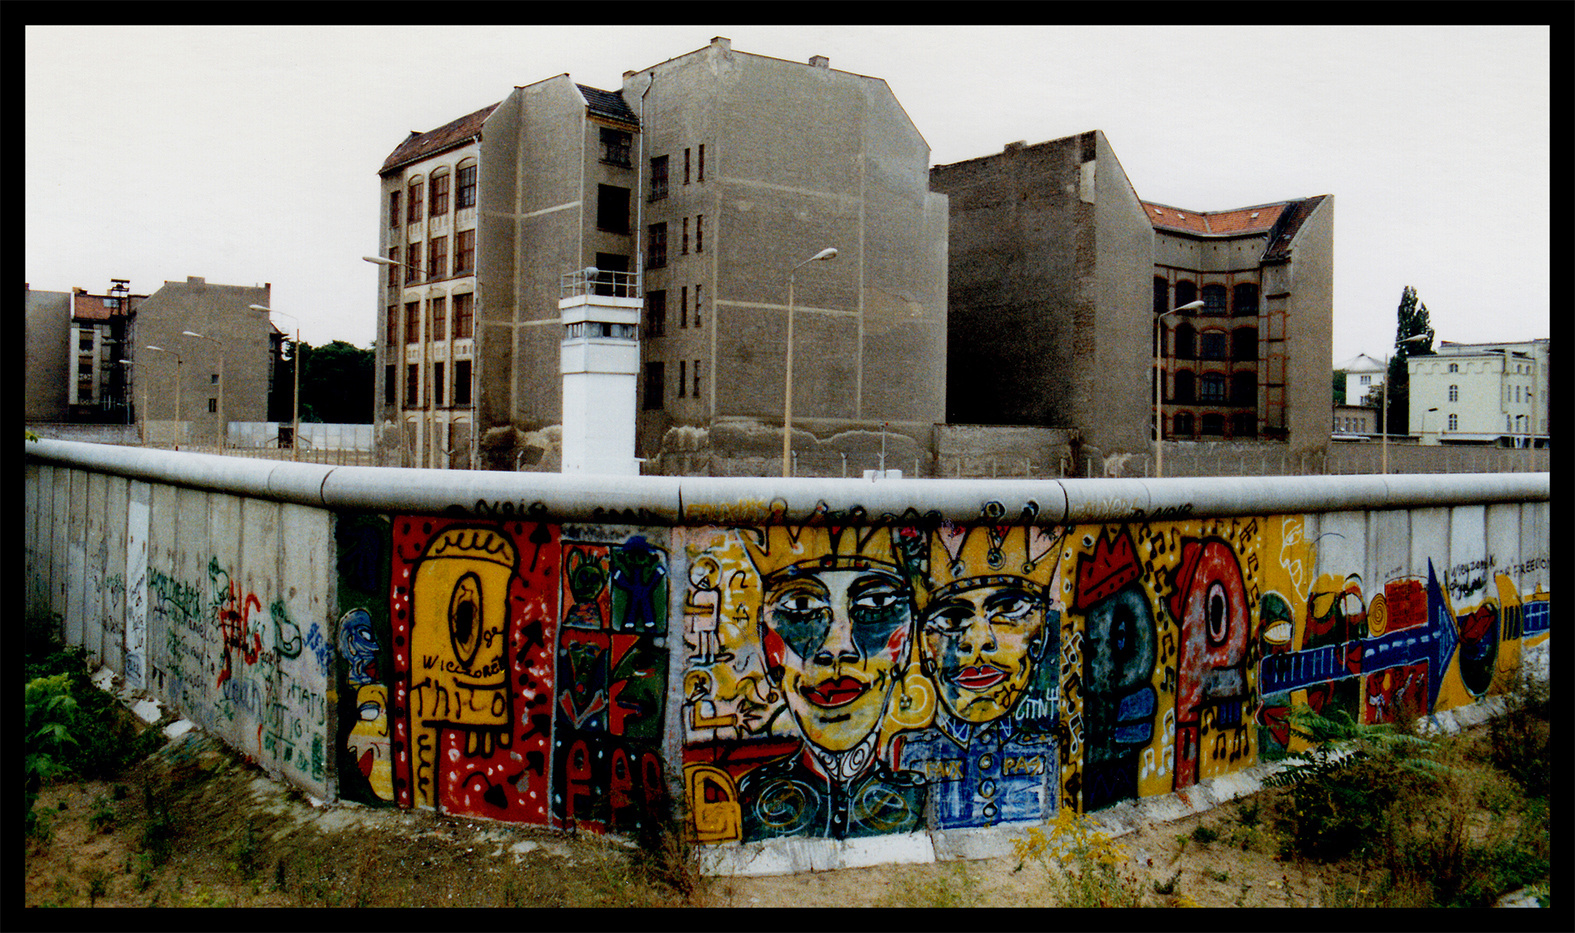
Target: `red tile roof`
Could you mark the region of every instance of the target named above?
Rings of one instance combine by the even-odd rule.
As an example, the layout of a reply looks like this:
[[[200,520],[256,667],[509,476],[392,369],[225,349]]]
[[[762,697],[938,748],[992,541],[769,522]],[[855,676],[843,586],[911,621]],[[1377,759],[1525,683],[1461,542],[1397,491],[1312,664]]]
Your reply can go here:
[[[1183,231],[1199,235],[1214,236],[1248,235],[1269,232],[1290,202],[1286,202],[1214,212],[1196,212],[1151,202],[1142,202],[1151,223],[1157,228]]]
[[[495,103],[451,122],[437,129],[422,133],[412,132],[388,157],[378,173],[383,174],[401,166],[462,144],[479,135],[485,121],[500,104]]]

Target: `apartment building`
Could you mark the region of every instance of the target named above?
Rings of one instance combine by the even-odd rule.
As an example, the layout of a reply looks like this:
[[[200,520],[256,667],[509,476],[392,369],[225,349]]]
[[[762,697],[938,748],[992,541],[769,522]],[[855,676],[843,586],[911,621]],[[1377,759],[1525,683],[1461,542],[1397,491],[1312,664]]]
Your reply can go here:
[[[1461,344],[1445,341],[1437,343],[1432,354],[1409,356],[1407,362],[1410,389],[1409,424],[1424,445],[1467,444],[1514,447],[1540,447],[1549,444],[1549,376],[1550,340],[1546,338],[1523,342]]]
[[[1360,406],[1368,405],[1379,406],[1382,400],[1382,389],[1386,376],[1386,365],[1384,361],[1365,354],[1360,354],[1336,364],[1333,371],[1346,376],[1345,399],[1347,405]]]
[[[1098,130],[1033,145],[1012,142],[1001,153],[933,168],[931,186],[951,199],[947,415],[950,422],[1071,428],[1091,455],[1143,454],[1153,442],[1156,352],[1161,362],[1163,437],[1172,440],[1275,440],[1300,451],[1327,446],[1330,405],[1332,197],[1324,196],[1225,211],[1199,212],[1140,200],[1103,133]]]
[[[736,51],[721,36],[699,50],[626,75],[616,92],[587,87],[561,75],[516,89],[503,100],[435,130],[410,135],[382,166],[382,257],[390,261],[381,290],[379,421],[386,463],[413,466],[556,470],[563,401],[558,355],[566,334],[557,304],[564,279],[594,266],[608,292],[642,298],[636,452],[650,472],[778,472],[788,382],[789,278],[793,274],[793,437],[800,472],[816,472],[837,452],[881,435],[925,449],[944,414],[947,215],[945,200],[928,190],[928,147],[882,80],[831,69],[822,56],[802,64]],[[829,247],[835,260],[803,264]]]

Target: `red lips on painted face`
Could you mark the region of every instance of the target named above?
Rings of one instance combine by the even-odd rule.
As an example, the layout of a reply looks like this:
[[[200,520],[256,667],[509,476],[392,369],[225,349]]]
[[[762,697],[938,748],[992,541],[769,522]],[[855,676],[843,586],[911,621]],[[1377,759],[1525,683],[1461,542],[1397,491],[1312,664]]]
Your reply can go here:
[[[953,682],[971,691],[983,691],[1005,680],[1008,675],[1006,671],[991,665],[964,668],[950,677]]]
[[[835,708],[850,704],[868,691],[869,685],[850,677],[844,676],[839,678],[829,679],[813,686],[807,686],[800,691],[812,704],[825,708]]]

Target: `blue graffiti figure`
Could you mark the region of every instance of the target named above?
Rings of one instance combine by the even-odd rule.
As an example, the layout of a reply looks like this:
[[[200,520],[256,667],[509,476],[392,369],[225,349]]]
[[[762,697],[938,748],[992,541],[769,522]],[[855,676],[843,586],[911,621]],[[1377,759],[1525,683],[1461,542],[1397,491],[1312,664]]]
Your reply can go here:
[[[348,666],[347,682],[352,685],[361,686],[378,682],[377,657],[380,646],[373,631],[371,618],[365,609],[356,608],[346,613],[341,620],[341,648]]]
[[[612,557],[611,583],[624,594],[624,608],[622,614],[614,614],[624,631],[657,632],[664,629],[664,620],[659,614],[655,592],[663,585],[667,572],[663,562],[663,553],[651,546],[642,536],[634,536],[620,548],[614,550]]]

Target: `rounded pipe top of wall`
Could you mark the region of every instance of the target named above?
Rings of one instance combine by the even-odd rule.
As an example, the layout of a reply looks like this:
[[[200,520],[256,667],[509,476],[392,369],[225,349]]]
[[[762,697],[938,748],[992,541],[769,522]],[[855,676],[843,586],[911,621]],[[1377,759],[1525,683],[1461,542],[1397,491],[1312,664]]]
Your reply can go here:
[[[1041,524],[1175,520],[1210,517],[1396,509],[1549,500],[1550,473],[1536,473],[1020,480],[629,476],[329,466],[42,439],[25,442],[28,461],[331,509],[641,525],[904,524],[962,523]]]

